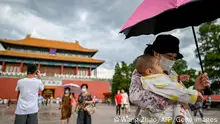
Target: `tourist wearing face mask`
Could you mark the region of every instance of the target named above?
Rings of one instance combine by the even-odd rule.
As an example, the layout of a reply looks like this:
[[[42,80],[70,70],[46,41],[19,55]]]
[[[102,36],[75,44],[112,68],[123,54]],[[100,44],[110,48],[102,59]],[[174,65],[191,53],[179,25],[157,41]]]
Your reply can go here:
[[[81,87],[81,92],[79,96],[78,97],[78,101],[77,106],[76,108],[78,109],[77,124],[91,124],[92,122],[90,113],[88,112],[86,107],[92,104],[93,104],[92,96],[91,95],[88,91],[88,85],[86,84],[82,84]]]
[[[72,113],[72,109],[71,100],[70,88],[65,88],[64,90],[64,94],[62,98],[62,101],[60,109],[61,107],[61,123],[64,124],[65,122],[65,120],[67,120],[67,124],[68,123]]]
[[[158,57],[158,58],[163,69],[166,74],[173,80],[178,80],[178,82],[180,82],[189,78],[190,77],[186,75],[178,76],[175,71],[171,70],[176,60],[183,58],[183,55],[179,53],[179,39],[171,35],[158,35],[156,39],[152,45],[148,45],[144,52],[144,54],[145,54]],[[131,102],[139,107],[140,108],[136,111],[140,111],[140,109],[144,109],[145,110],[147,109],[152,112],[160,112],[161,110],[165,110],[169,105],[168,101],[164,100],[164,98],[149,91],[143,89],[140,79],[141,75],[135,70],[133,73],[129,90],[130,94],[129,97]],[[196,80],[194,88],[199,91],[201,92],[202,91],[206,88],[210,86],[210,83],[209,83],[207,74],[201,74]],[[146,112],[143,116],[147,116]]]
[[[160,64],[164,70],[164,72],[168,75],[170,75],[170,78],[178,81],[179,82],[184,81],[189,79],[189,75],[180,75],[178,76],[177,74],[172,68],[175,63],[176,60],[184,58],[183,57],[183,55],[179,53],[179,39],[171,35],[159,35],[156,39],[152,45],[147,45],[149,46],[145,49],[144,54],[149,54],[155,56],[157,56],[160,60]],[[167,41],[169,42],[166,42]]]
[[[167,74],[170,75],[171,79],[176,79],[174,78],[175,76],[177,81],[181,83],[181,81],[188,80],[189,78],[189,76],[180,74],[179,77],[177,74],[172,68],[175,63],[176,60],[184,58],[183,57],[183,55],[179,53],[179,39],[171,35],[159,35],[156,39],[152,45],[148,45],[148,47],[146,48],[144,54],[150,54],[154,56],[156,56],[160,59],[160,63]],[[210,82],[209,82],[207,73],[197,76],[195,84],[193,87],[195,89],[201,92],[201,94],[203,90],[209,87],[210,87]],[[152,49],[152,51],[151,52],[147,52],[150,50],[146,50],[146,49]]]

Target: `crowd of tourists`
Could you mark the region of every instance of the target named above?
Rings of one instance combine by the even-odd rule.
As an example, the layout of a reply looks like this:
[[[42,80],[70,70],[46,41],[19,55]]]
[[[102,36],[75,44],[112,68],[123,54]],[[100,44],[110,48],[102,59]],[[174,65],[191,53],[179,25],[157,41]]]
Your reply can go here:
[[[26,78],[20,79],[17,83],[16,90],[18,93],[18,99],[16,108],[15,113],[16,115],[14,124],[38,124],[38,116],[39,106],[43,105],[52,104],[53,104],[53,100],[54,99],[45,99],[40,95],[38,94],[40,89],[42,91],[44,90],[44,86],[41,80],[40,81],[41,76],[40,72],[34,64],[29,64],[27,68],[27,74]],[[71,92],[70,88],[68,88],[68,87],[64,89],[64,94],[61,98],[57,98],[54,102],[55,103],[59,103],[59,107],[61,114],[61,123],[64,124],[67,120],[67,124],[73,112],[76,112],[78,116],[76,120],[73,120],[78,124],[91,124],[92,122],[91,116],[95,111],[95,103],[91,95],[88,91],[88,87],[89,88],[87,84],[82,84],[81,87],[81,92],[78,97],[78,99],[76,99],[75,94]],[[37,78],[34,76],[37,75]],[[69,122],[72,123],[74,122]]]
[[[45,106],[55,104],[60,104],[62,101],[61,97],[54,98],[52,97],[48,98],[50,97],[43,97],[40,93],[38,96],[38,102],[39,108],[41,106]]]

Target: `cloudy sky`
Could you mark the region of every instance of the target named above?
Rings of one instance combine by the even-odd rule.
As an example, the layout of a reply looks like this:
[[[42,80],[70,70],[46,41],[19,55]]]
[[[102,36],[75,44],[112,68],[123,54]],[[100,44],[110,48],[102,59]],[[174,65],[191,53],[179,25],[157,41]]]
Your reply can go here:
[[[114,72],[114,67],[117,62],[124,61],[130,64],[138,55],[142,54],[147,43],[151,43],[156,38],[152,35],[148,36],[143,36],[127,39],[129,40],[124,40],[124,36],[118,33],[120,29],[128,18],[129,18],[136,8],[143,0],[0,0],[0,38],[17,39],[23,39],[29,32],[33,38],[34,37],[58,40],[70,42],[73,41],[78,40],[82,46],[89,48],[99,49],[99,52],[93,57],[96,58],[105,60],[106,62],[98,68],[98,73],[100,77],[111,77]],[[199,69],[198,59],[195,58],[194,53],[195,46],[191,28],[185,28],[176,30],[169,32],[181,39],[181,51],[184,55],[189,66],[194,68]]]

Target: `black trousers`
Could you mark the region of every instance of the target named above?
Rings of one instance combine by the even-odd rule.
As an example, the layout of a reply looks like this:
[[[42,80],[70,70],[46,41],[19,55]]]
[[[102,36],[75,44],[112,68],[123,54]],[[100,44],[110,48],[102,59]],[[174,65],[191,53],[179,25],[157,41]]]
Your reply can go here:
[[[88,114],[88,112],[81,110],[79,110],[78,113],[77,120],[77,124],[91,124],[92,122],[91,115]]]
[[[117,114],[120,115],[121,113],[121,104],[118,104],[116,107],[116,116]]]
[[[37,113],[33,113],[35,114],[20,115],[17,115],[16,113],[14,124],[38,124],[38,118]]]
[[[201,118],[203,119],[203,116],[202,109],[198,109],[194,111],[194,116],[197,116],[197,112],[199,112]]]

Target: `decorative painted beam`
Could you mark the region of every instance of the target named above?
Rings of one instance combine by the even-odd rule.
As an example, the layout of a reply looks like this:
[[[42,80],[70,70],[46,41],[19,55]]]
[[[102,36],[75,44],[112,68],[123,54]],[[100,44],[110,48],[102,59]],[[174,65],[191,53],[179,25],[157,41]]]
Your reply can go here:
[[[90,68],[88,67],[95,68],[96,68],[100,65],[95,64],[91,65],[93,64],[87,64],[73,63],[67,62],[51,61],[47,61],[31,60],[24,60],[26,59],[22,60],[13,58],[0,58],[0,61],[10,62],[17,63],[23,63],[34,64],[49,65],[55,66],[59,66],[63,65],[69,67],[77,67],[75,66],[86,68]]]

